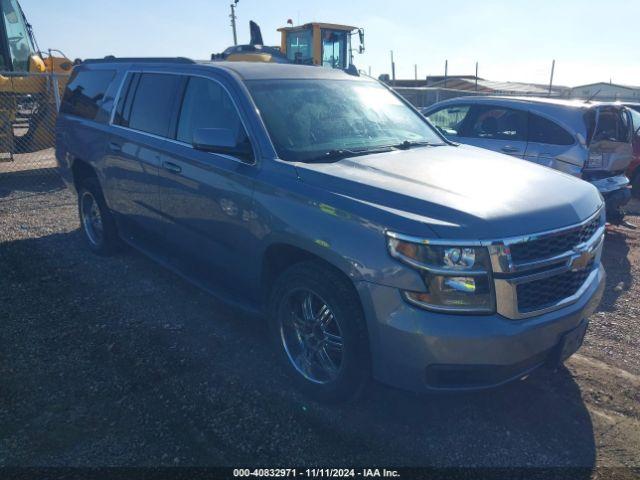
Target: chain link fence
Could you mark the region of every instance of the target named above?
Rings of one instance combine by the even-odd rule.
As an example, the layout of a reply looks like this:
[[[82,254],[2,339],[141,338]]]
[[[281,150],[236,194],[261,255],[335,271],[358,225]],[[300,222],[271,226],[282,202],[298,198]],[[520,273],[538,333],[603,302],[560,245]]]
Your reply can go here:
[[[0,189],[12,189],[12,183],[22,183],[17,177],[25,174],[52,175],[56,174],[56,162],[54,153],[55,137],[55,122],[63,90],[68,80],[68,76],[52,74],[32,74],[8,72],[0,72]]]

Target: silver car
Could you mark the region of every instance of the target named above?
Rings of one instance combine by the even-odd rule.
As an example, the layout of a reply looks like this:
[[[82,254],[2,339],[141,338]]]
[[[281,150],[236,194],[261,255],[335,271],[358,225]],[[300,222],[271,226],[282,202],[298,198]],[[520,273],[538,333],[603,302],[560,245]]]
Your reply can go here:
[[[613,222],[622,220],[621,209],[630,199],[629,180],[624,173],[633,157],[631,141],[633,131],[629,112],[621,104],[524,97],[504,97],[480,96],[457,98],[440,102],[421,111],[435,127],[450,140],[496,151],[556,169],[581,178],[595,185],[606,200],[608,217]]]

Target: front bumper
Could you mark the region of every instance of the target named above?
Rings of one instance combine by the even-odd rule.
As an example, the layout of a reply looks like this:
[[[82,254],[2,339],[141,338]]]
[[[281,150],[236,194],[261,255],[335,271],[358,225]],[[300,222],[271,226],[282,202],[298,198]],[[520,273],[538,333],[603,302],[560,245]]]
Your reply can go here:
[[[564,335],[578,328],[593,313],[600,301],[604,286],[605,272],[600,264],[595,276],[579,299],[574,303],[559,310],[522,320],[510,320],[500,315],[457,315],[433,313],[414,307],[405,302],[397,289],[367,282],[359,282],[358,289],[362,300],[369,329],[374,378],[389,385],[415,391],[479,389],[495,386],[519,378],[555,358]]]

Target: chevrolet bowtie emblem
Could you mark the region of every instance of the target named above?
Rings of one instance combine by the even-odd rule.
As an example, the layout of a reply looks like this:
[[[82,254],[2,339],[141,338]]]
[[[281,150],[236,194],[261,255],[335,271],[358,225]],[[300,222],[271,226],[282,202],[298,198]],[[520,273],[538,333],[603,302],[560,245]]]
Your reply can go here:
[[[594,257],[594,253],[589,251],[578,251],[576,256],[572,257],[570,266],[572,271],[577,271],[584,270],[588,265]]]

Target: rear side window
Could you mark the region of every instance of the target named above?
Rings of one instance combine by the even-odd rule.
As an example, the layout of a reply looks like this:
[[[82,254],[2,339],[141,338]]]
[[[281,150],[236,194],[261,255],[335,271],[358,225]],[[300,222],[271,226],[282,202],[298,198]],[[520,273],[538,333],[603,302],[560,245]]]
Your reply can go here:
[[[553,145],[571,145],[575,143],[573,136],[561,126],[550,120],[534,114],[530,114],[528,132],[528,142],[541,143]]]
[[[188,82],[183,101],[177,131],[177,140],[191,144],[193,140],[193,133],[200,128],[223,128],[230,129],[236,133],[236,138],[240,144],[247,137],[238,114],[229,96],[222,86],[215,81],[199,77],[190,77]]]
[[[132,75],[126,80],[116,114],[115,123],[143,132],[165,137],[169,137],[175,103],[183,77],[175,75],[148,73]]]
[[[60,109],[61,113],[72,115],[91,120],[95,119],[104,99],[105,94],[116,73],[115,70],[75,70],[65,90]]]
[[[455,105],[446,107],[431,114],[427,117],[432,124],[443,134],[448,137],[461,135],[463,124],[470,110],[470,105]]]
[[[483,106],[474,106],[472,109],[471,119],[469,127],[465,129],[463,136],[474,138],[515,141],[522,141],[526,140],[527,115],[524,111],[503,107]]]

